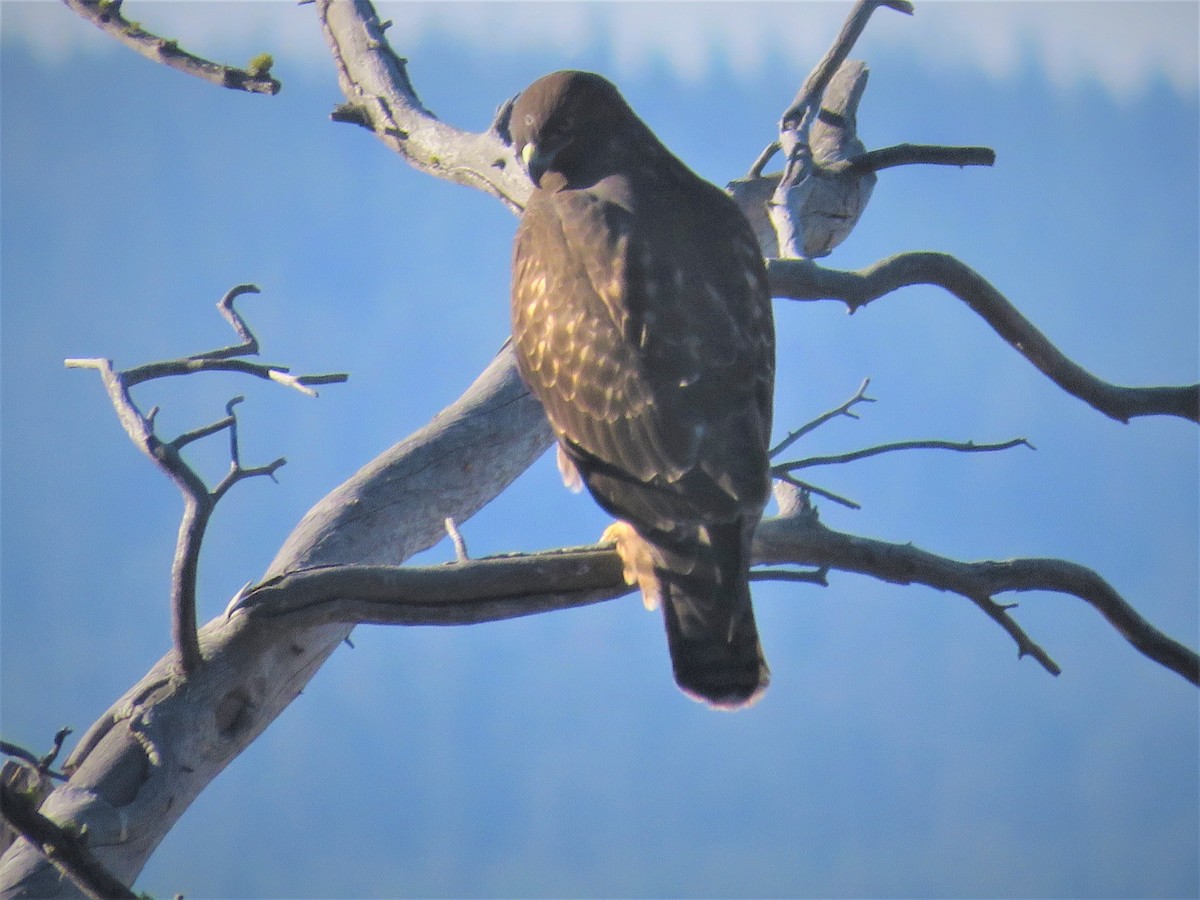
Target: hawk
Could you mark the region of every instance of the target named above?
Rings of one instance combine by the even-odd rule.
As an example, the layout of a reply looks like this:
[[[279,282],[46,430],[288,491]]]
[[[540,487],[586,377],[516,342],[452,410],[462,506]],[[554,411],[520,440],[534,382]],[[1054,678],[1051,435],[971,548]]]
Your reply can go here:
[[[609,81],[596,74],[563,70],[538,79],[516,99],[509,118],[512,143],[536,187],[523,211],[513,247],[512,331],[520,372],[548,415],[558,441],[559,466],[569,487],[585,486],[600,506],[619,520],[605,535],[616,539],[629,583],[638,583],[647,606],[661,605],[676,681],[685,693],[720,709],[744,706],[758,697],[770,680],[752,610],[748,579],[751,539],[770,491],[769,448],[774,376],[774,326],[765,268],[757,238],[729,195],[695,175],[658,140]]]

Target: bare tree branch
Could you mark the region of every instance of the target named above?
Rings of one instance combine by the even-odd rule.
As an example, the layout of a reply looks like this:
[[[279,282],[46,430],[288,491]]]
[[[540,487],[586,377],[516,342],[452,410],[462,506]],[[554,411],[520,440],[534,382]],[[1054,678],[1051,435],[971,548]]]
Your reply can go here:
[[[85,733],[63,768],[72,778],[46,798],[41,811],[57,819],[87,825],[94,850],[117,877],[131,884],[157,845],[200,792],[283,711],[350,632],[350,625],[237,615],[220,615],[200,630],[200,645],[209,661],[184,683],[179,681],[174,651],[163,658]],[[508,485],[550,446],[551,433],[542,410],[521,382],[511,350],[506,347],[466,393],[427,425],[374,460],[312,508],[292,532],[263,577],[267,581],[293,570],[339,564],[396,565],[443,538],[446,517],[464,522]],[[56,872],[31,845],[14,845],[0,863],[0,890],[33,897],[59,896],[65,890]]]
[[[828,164],[825,169],[833,174],[860,175],[898,166],[922,164],[962,167],[971,166],[991,166],[995,164],[996,154],[991,148],[974,146],[962,147],[907,143],[864,152],[850,159]]]
[[[1200,684],[1200,659],[1194,651],[1168,637],[1148,622],[1093,570],[1071,562],[1053,559],[962,562],[933,554],[909,544],[896,544],[837,532],[819,523],[813,514],[808,515],[781,496],[782,515],[763,522],[756,534],[755,549],[758,561],[827,566],[832,569],[859,573],[897,584],[921,584],[967,597],[1007,629],[1017,642],[1019,653],[1032,655],[1051,671],[1056,668],[1036,645],[1020,635],[1006,610],[992,599],[996,594],[1037,590],[1067,594],[1083,600],[1099,611],[1139,652],[1195,684]]]
[[[766,207],[775,232],[780,257],[807,257],[824,255],[845,238],[856,223],[869,198],[875,180],[872,171],[840,179],[821,169],[821,164],[857,155],[864,149],[856,134],[855,118],[858,102],[866,83],[866,68],[860,63],[848,63],[848,55],[876,9],[885,6],[911,15],[913,5],[905,0],[858,0],[829,51],[811,71],[790,107],[782,115],[779,127],[779,145],[787,154],[783,174]],[[837,100],[829,103],[839,115],[837,124],[829,130],[824,147],[818,147],[814,131],[827,92],[836,84]],[[756,176],[769,155],[764,151],[750,171]],[[813,217],[814,208],[829,208],[833,215]]]
[[[259,354],[259,345],[258,340],[233,304],[236,299],[244,294],[259,294],[262,290],[256,285],[247,283],[235,286],[227,292],[217,304],[218,310],[229,323],[241,340],[240,344],[191,355],[190,359],[220,359]]]
[[[66,359],[67,367],[97,369],[121,423],[133,443],[173,480],[183,495],[184,505],[172,568],[172,632],[183,676],[193,675],[203,663],[196,623],[196,584],[202,540],[216,504],[234,484],[247,478],[265,475],[274,478],[275,471],[286,462],[282,457],[265,466],[246,468],[241,467],[237,436],[237,421],[232,408],[244,398],[236,397],[227,404],[225,417],[164,442],[154,432],[156,408],[144,416],[129,393],[131,387],[147,380],[202,371],[240,371],[281,382],[315,396],[308,383],[346,380],[345,374],[317,376],[282,376],[278,367],[261,366],[228,357],[240,352],[257,352],[258,342],[232,303],[241,294],[259,291],[254,285],[241,285],[228,292],[217,305],[242,340],[240,345],[198,354],[186,359],[154,363],[121,373],[106,359]],[[230,431],[231,470],[211,492],[197,472],[183,458],[180,451],[195,441],[222,431]]]
[[[66,776],[59,772],[53,771],[51,767],[61,751],[64,741],[74,730],[69,727],[62,727],[55,733],[51,748],[47,753],[40,757],[20,746],[0,739],[0,753],[14,757],[23,761],[40,773],[55,779],[65,780]]]
[[[507,135],[508,103],[502,106],[491,129],[482,133],[467,132],[442,122],[422,104],[407,73],[407,61],[393,51],[384,35],[384,27],[368,0],[317,0],[318,15],[337,67],[339,83],[349,105],[340,107],[333,118],[365,126],[420,171],[483,191],[501,200],[511,211],[520,211],[533,187],[512,152]]]
[[[858,419],[858,415],[851,408],[860,403],[875,403],[875,399],[864,395],[871,379],[867,378],[863,380],[855,394],[847,401],[835,408],[824,413],[802,426],[792,431],[788,435],[769,451],[769,457],[773,459],[800,439],[832,419],[844,416],[849,418]]]
[[[774,472],[774,476],[778,481],[798,489],[803,492],[830,500],[849,509],[858,510],[862,508],[861,503],[831,492],[825,489],[797,478],[791,472]]]
[[[238,598],[228,614],[247,612],[254,618],[294,617],[307,622],[448,625],[473,624],[577,607],[622,596],[632,591],[624,582],[620,558],[612,547],[594,546],[478,559],[432,567],[352,566],[316,567],[287,573],[253,587]],[[834,531],[820,524],[811,508],[792,502],[780,516],[764,520],[755,538],[754,557],[757,564],[813,566],[814,573],[756,573],[756,580],[775,578],[823,583],[821,574],[831,569],[856,573],[899,584],[920,584],[961,595],[976,605],[1014,639],[1020,656],[1029,655],[1053,675],[1062,670],[1010,615],[1011,606],[995,601],[995,594],[1036,590],[1069,594],[1092,605],[1144,656],[1200,685],[1200,661],[1195,652],[1158,631],[1090,568],[1055,559],[962,562],[923,551],[910,544],[895,544]]]
[[[887,453],[919,449],[937,449],[968,453],[977,452],[996,452],[1023,446],[1034,449],[1032,445],[1023,437],[1003,442],[995,443],[956,442],[943,440],[917,440],[894,442],[865,448],[840,454],[804,458],[799,460],[777,464],[772,467],[773,474],[778,475],[816,466],[847,463]]]
[[[229,611],[231,615],[245,610],[256,616],[311,616],[316,621],[352,624],[449,625],[477,624],[589,604],[624,595],[633,589],[624,582],[620,558],[611,547],[588,546],[527,554],[496,556],[425,567],[367,566],[331,566],[292,571],[249,589]]]
[[[1200,423],[1200,385],[1140,387],[1119,386],[1103,381],[1068,358],[982,276],[951,255],[935,252],[912,252],[895,255],[863,269],[851,271],[824,268],[808,259],[768,259],[768,275],[774,296],[797,300],[841,300],[852,313],[874,300],[907,286],[926,284],[942,287],[982,317],[997,333],[1058,386],[1111,418],[1125,423],[1137,416],[1170,415]]]
[[[268,73],[273,62],[269,55],[264,54],[253,59],[246,70],[210,61],[183,50],[175,40],[163,38],[147,31],[138,23],[124,18],[121,13],[122,0],[62,0],[69,8],[117,40],[149,59],[222,87],[256,93],[275,95],[281,88],[281,83]]]
[[[126,885],[110,873],[88,848],[81,836],[70,832],[40,813],[31,798],[21,792],[12,789],[8,784],[0,782],[0,809],[6,822],[32,844],[40,849],[54,866],[74,883],[87,897],[103,900],[110,898],[134,898],[138,897]]]

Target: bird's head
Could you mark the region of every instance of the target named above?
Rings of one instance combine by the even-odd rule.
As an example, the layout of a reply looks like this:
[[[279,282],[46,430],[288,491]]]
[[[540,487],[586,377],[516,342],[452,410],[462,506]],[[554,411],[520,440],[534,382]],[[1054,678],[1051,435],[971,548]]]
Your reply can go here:
[[[590,175],[589,168],[600,155],[596,152],[614,133],[630,123],[641,124],[612,83],[593,73],[577,71],[559,71],[540,78],[522,92],[512,108],[509,126],[513,147],[535,185],[542,186],[542,178],[549,173],[558,173],[568,184]]]

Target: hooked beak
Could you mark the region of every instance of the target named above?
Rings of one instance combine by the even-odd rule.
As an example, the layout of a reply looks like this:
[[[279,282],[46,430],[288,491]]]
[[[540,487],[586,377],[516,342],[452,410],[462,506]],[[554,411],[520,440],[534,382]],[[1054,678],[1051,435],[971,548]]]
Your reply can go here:
[[[539,186],[542,177],[548,169],[552,161],[552,155],[545,155],[540,153],[536,144],[531,142],[524,145],[521,150],[521,160],[527,173],[535,185]]]

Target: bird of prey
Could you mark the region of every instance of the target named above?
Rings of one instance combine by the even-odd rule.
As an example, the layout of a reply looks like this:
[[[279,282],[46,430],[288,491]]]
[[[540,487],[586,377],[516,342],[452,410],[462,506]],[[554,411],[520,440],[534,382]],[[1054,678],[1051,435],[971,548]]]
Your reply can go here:
[[[769,448],[774,376],[774,327],[764,262],[753,230],[728,194],[695,175],[658,140],[609,81],[596,74],[563,70],[537,80],[516,98],[509,122],[512,143],[535,186],[521,218],[514,244],[512,296],[513,337],[522,376],[544,407],[558,439],[559,466],[569,487],[586,486],[600,506],[619,520],[605,535],[616,541],[629,583],[639,585],[647,606],[661,605],[676,681],[686,694],[720,709],[744,706],[758,698],[770,680],[753,615],[748,580],[751,539],[770,491]]]

